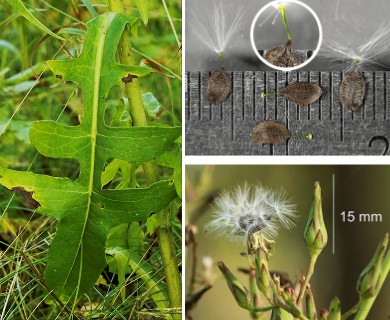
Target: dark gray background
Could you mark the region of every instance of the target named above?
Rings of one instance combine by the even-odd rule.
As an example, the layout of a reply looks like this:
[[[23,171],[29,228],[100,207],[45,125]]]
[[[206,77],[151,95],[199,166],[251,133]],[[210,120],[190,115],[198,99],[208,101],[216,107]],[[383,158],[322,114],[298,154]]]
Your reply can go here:
[[[237,12],[239,7],[243,7],[243,22],[238,31],[232,36],[229,47],[224,50],[225,70],[238,71],[271,70],[258,59],[253,50],[250,43],[250,27],[253,19],[258,11],[270,1],[264,0],[192,0],[186,2],[186,43],[185,52],[186,58],[185,71],[208,71],[218,68],[219,64],[216,54],[195,37],[198,27],[195,16],[209,29],[211,28],[208,18],[212,11],[214,2],[223,1],[225,13],[228,17],[228,22],[232,20]],[[389,23],[390,1],[386,0],[373,0],[369,1],[361,0],[302,0],[315,11],[321,21],[324,35],[324,40],[329,39],[344,43],[349,42],[351,46],[356,47],[365,43],[379,26]],[[310,63],[301,70],[335,71],[343,70],[343,66],[339,65],[337,61],[328,56],[320,55],[324,51],[320,49],[320,54]],[[299,37],[307,40],[312,31],[306,26]],[[384,56],[376,61],[390,66],[390,54],[387,54],[388,59]],[[389,46],[390,41],[384,41],[382,46]],[[379,65],[376,69],[387,70],[389,69]],[[374,68],[365,66],[365,70],[376,70]],[[297,45],[299,42],[299,47],[305,46],[296,39]],[[280,35],[285,35],[282,29]],[[286,19],[289,19],[288,10]]]

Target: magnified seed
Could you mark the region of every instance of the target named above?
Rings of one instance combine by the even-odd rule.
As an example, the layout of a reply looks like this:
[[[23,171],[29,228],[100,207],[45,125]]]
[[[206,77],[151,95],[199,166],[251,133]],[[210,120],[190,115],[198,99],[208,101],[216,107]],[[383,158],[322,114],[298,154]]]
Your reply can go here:
[[[342,106],[350,112],[354,111],[362,105],[365,95],[365,80],[363,76],[361,71],[357,68],[355,70],[345,73],[342,81],[340,85],[340,94],[339,98]]]
[[[285,97],[286,99],[299,105],[306,105],[311,104],[318,100],[321,96],[323,92],[320,86],[314,83],[304,82],[292,82],[284,88],[281,92]]]
[[[299,53],[292,48],[292,43],[290,39],[284,45],[273,48],[269,50],[265,53],[264,57],[267,61],[276,66],[287,68],[288,67],[294,67],[299,65],[304,62],[304,57]]]
[[[256,125],[256,127],[252,130],[251,135],[253,140],[267,144],[279,144],[284,142],[291,137],[291,134],[287,128],[284,124],[278,121],[263,121]]]
[[[216,105],[222,103],[229,96],[231,89],[232,84],[230,77],[224,70],[213,71],[208,80],[207,95],[208,101],[212,104]]]

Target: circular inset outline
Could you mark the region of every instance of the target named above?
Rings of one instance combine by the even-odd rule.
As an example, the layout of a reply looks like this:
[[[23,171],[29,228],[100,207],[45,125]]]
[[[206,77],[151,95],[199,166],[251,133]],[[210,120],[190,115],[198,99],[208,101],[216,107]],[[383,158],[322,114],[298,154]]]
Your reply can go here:
[[[250,39],[252,47],[255,53],[260,60],[268,66],[274,69],[286,72],[296,70],[303,67],[309,63],[315,58],[319,51],[322,44],[323,36],[323,32],[321,23],[316,13],[306,4],[298,0],[285,0],[283,1],[279,0],[275,0],[270,2],[261,8],[256,15],[253,20],[251,25],[250,34]],[[256,22],[261,14],[267,9],[271,6],[275,6],[275,4],[288,3],[291,2],[302,6],[312,14],[316,21],[319,31],[319,39],[318,44],[311,57],[298,66],[287,68],[279,67],[272,64],[267,61],[261,56],[256,47],[254,40],[254,30]]]

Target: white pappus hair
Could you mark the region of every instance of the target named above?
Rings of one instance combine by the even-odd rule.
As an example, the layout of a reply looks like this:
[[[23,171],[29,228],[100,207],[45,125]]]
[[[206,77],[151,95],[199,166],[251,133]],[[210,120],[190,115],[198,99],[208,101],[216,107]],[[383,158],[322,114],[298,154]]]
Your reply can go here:
[[[208,225],[212,230],[222,235],[225,235],[233,240],[241,237],[245,242],[250,235],[260,232],[267,238],[272,239],[276,237],[278,228],[283,227],[289,229],[295,225],[293,221],[296,217],[296,206],[286,196],[285,191],[274,191],[262,186],[261,184],[251,185],[245,183],[232,189],[221,192],[216,198],[213,205],[212,214],[213,219]]]

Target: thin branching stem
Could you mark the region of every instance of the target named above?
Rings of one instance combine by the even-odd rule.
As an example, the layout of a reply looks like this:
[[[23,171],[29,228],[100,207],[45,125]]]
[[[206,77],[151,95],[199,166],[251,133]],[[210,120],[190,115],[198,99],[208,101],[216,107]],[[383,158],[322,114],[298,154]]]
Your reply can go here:
[[[198,245],[197,241],[196,236],[193,232],[191,235],[192,239],[191,243],[192,247],[192,265],[190,283],[189,290],[189,294],[193,294],[195,290],[196,276],[197,267],[198,259]]]
[[[175,36],[176,41],[179,48],[181,47],[181,43],[178,36],[174,25],[171,17],[167,6],[165,0],[162,0],[163,5],[167,15],[169,21],[173,32]]]
[[[348,319],[350,317],[358,311],[360,307],[361,303],[361,301],[359,301],[359,302],[346,312],[343,314],[341,319],[344,320]]]
[[[297,305],[299,306],[301,302],[305,292],[306,292],[306,288],[309,283],[310,279],[312,276],[314,272],[314,269],[316,261],[318,257],[318,255],[313,255],[310,259],[310,261],[307,273],[303,285],[301,286],[299,294],[297,300]]]

